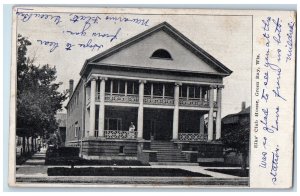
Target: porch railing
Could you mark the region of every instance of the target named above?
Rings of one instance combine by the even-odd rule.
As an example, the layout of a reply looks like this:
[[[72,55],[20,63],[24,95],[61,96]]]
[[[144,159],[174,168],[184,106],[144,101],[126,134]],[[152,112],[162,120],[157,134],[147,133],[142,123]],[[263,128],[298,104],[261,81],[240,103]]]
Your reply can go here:
[[[137,132],[135,131],[131,132],[127,131],[115,130],[105,130],[104,133],[105,138],[108,139],[136,139],[137,137]]]
[[[180,98],[179,101],[179,105],[182,106],[200,107],[209,107],[209,101],[205,99],[192,99]]]
[[[139,102],[139,96],[135,94],[126,94],[128,95],[122,94],[112,94],[106,93],[105,96],[105,102],[120,103],[127,103],[138,104]],[[155,105],[165,105],[174,106],[174,98],[172,97],[168,97],[152,96],[154,97],[148,96],[144,96],[144,104]],[[209,108],[209,100],[203,99],[195,99],[189,98],[191,99],[184,98],[180,98],[179,100],[179,104],[180,106],[193,107],[204,107]],[[100,101],[100,94],[98,91],[96,94],[95,100],[98,102]],[[90,102],[90,98],[89,97],[87,100],[87,106]],[[214,107],[217,107],[217,102],[214,101]]]
[[[109,95],[111,94],[106,94],[105,97],[105,102],[123,103],[135,103],[133,104],[139,103],[139,99],[138,95],[129,95],[115,94]],[[99,99],[100,101],[100,98]]]
[[[193,133],[179,133],[179,140],[182,141],[207,141],[208,137],[207,134]]]
[[[144,104],[159,105],[174,105],[174,99],[171,97],[155,97],[145,96],[144,99]]]

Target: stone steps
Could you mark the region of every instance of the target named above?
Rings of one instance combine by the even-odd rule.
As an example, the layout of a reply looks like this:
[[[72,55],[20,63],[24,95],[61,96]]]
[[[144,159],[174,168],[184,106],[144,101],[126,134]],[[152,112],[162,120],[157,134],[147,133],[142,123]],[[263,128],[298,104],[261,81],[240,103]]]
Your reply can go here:
[[[187,163],[188,161],[185,156],[185,155],[181,153],[179,149],[176,148],[172,142],[166,141],[153,141],[151,144],[151,149],[157,151],[157,162],[162,163],[160,164],[166,163],[168,164],[173,162],[174,163]]]

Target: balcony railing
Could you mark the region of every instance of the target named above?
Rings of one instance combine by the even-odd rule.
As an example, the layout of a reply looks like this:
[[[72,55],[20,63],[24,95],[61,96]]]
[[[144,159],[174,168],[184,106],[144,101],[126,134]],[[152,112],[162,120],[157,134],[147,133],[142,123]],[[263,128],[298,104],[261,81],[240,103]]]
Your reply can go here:
[[[179,133],[179,140],[182,141],[207,141],[208,137],[206,134],[194,133]]]
[[[180,98],[179,100],[179,104],[180,106],[201,107],[209,107],[209,101],[204,99],[192,99]]]
[[[139,102],[139,95],[135,94],[126,94],[128,95],[122,94],[112,94],[106,93],[105,96],[105,102],[118,103],[125,103],[138,104]],[[146,95],[145,97],[144,95],[144,104],[155,105],[163,105],[174,106],[174,98],[165,96],[166,97],[159,96],[155,96],[151,97]],[[184,98],[180,98],[179,101],[179,106],[192,107],[202,107],[209,108],[209,100],[196,98],[198,99],[189,98],[191,99]],[[95,98],[96,102],[100,102],[100,94],[98,91]],[[217,102],[214,101],[214,107],[217,107]],[[87,105],[89,104],[90,100],[91,99],[87,99]]]
[[[105,102],[122,103],[135,103],[133,104],[139,103],[139,99],[138,95],[125,95],[127,96],[120,94],[115,94],[109,95],[111,94],[106,94],[105,97]],[[100,101],[100,98],[99,99]]]
[[[174,105],[174,99],[171,97],[155,97],[145,96],[144,99],[144,104],[157,105]]]
[[[105,138],[108,139],[136,139],[137,137],[137,132],[135,131],[131,132],[127,131],[113,130],[105,130],[104,133]]]

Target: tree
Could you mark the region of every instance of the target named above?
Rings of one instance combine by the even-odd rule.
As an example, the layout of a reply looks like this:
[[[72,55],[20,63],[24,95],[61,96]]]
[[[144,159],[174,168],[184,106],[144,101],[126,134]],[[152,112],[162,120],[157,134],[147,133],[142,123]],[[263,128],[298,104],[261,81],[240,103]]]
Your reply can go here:
[[[17,69],[17,130],[22,130],[19,134],[24,137],[32,137],[49,135],[51,133],[57,130],[58,126],[55,117],[56,112],[62,108],[62,103],[67,97],[67,91],[61,93],[57,91],[61,83],[55,83],[56,77],[56,68],[48,65],[36,66],[34,64],[35,59],[27,57],[27,47],[31,45],[31,42],[26,38],[18,34],[18,46]]]
[[[222,140],[225,147],[234,149],[237,153],[241,153],[242,157],[241,167],[244,173],[246,173],[246,165],[248,156],[249,148],[250,125],[250,120],[249,120],[242,123],[235,124],[230,126],[223,126],[222,135]]]

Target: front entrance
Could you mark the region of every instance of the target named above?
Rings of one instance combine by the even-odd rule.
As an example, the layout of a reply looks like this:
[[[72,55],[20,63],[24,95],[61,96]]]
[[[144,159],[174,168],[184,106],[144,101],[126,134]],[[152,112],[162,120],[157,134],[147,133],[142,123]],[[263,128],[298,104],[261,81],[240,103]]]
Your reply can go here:
[[[163,140],[168,141],[172,139],[173,116],[173,110],[167,109],[156,109],[144,108],[144,125],[143,129],[144,131],[143,135],[144,139],[149,140]]]

